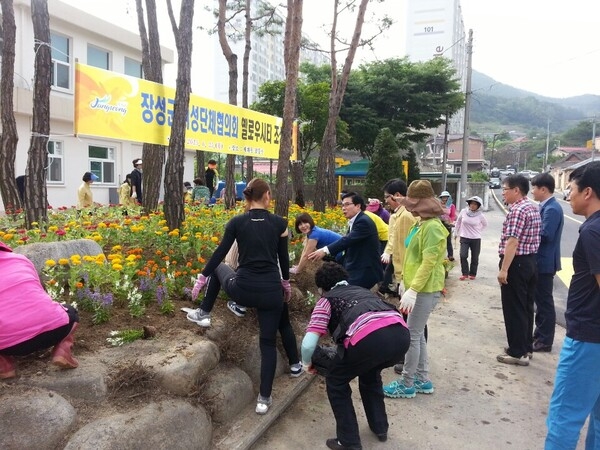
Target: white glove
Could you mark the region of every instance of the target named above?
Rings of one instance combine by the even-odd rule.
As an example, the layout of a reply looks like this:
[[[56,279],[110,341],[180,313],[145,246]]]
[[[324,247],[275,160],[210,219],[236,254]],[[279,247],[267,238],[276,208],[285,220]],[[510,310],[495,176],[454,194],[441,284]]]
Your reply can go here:
[[[404,294],[406,290],[403,282],[402,280],[398,286],[398,293],[399,297],[402,297]]]
[[[401,299],[399,307],[400,311],[407,314],[411,313],[415,305],[417,296],[417,292],[413,289],[409,288],[404,294]]]
[[[131,198],[136,199],[137,199],[137,194],[138,193],[134,192],[131,194]]]
[[[391,259],[391,255],[384,252],[381,256],[381,262],[385,264],[389,264]]]
[[[289,273],[293,274],[297,274],[298,272],[298,266],[293,266],[289,269]]]

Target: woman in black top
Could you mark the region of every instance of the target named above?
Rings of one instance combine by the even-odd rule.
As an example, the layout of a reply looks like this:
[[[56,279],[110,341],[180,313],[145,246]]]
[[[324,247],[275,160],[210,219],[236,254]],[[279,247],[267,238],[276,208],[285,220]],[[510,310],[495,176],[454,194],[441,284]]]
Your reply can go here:
[[[206,292],[199,308],[188,314],[187,318],[203,327],[210,327],[210,314],[218,293],[221,288],[240,305],[256,308],[260,329],[261,375],[260,389],[256,409],[257,414],[265,414],[272,402],[271,393],[276,367],[276,336],[280,323],[284,302],[289,300],[291,291],[289,279],[288,230],[286,220],[269,212],[271,197],[269,185],[263,180],[254,178],[243,191],[246,201],[246,213],[234,217],[227,223],[222,241],[198,278],[192,292],[192,300],[196,299],[201,289],[206,285]],[[222,262],[234,241],[237,241],[239,253],[237,272]]]

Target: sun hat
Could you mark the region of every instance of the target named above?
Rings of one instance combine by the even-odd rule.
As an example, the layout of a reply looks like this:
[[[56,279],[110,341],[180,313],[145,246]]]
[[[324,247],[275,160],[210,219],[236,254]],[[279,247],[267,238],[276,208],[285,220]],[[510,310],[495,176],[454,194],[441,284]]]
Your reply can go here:
[[[417,199],[431,198],[431,197],[435,198],[435,194],[431,184],[428,180],[415,180],[409,185],[406,196],[410,198]]]
[[[440,198],[443,197],[449,197],[451,196],[449,192],[445,190],[444,192],[443,190],[439,196]]]
[[[483,203],[482,199],[478,196],[472,196],[466,200],[466,203],[469,204],[470,202],[474,202],[478,203],[480,207],[481,207]]]
[[[380,200],[376,199],[373,199],[369,198],[368,200],[368,204],[366,208],[369,211],[373,212],[377,212],[379,209],[381,205],[381,204]]]

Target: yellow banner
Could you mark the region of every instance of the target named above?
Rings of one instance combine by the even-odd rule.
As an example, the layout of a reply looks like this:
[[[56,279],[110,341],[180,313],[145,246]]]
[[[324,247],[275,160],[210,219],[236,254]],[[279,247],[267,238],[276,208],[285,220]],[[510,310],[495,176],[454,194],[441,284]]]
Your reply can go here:
[[[74,133],[79,134],[164,145],[168,145],[172,124],[175,89],[149,81],[77,63],[76,68]],[[186,149],[276,159],[279,155],[282,119],[236,106],[191,95],[190,100],[186,136]]]

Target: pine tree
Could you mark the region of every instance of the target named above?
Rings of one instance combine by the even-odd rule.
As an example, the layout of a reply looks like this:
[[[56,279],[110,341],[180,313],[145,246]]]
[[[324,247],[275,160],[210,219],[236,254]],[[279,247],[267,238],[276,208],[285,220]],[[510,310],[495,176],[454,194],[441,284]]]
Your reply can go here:
[[[395,141],[394,137],[389,128],[382,128],[375,141],[373,155],[366,179],[365,194],[365,198],[380,198],[382,195],[382,190],[384,185],[388,180],[399,177],[403,178],[401,161],[403,161],[399,153],[399,148]]]

